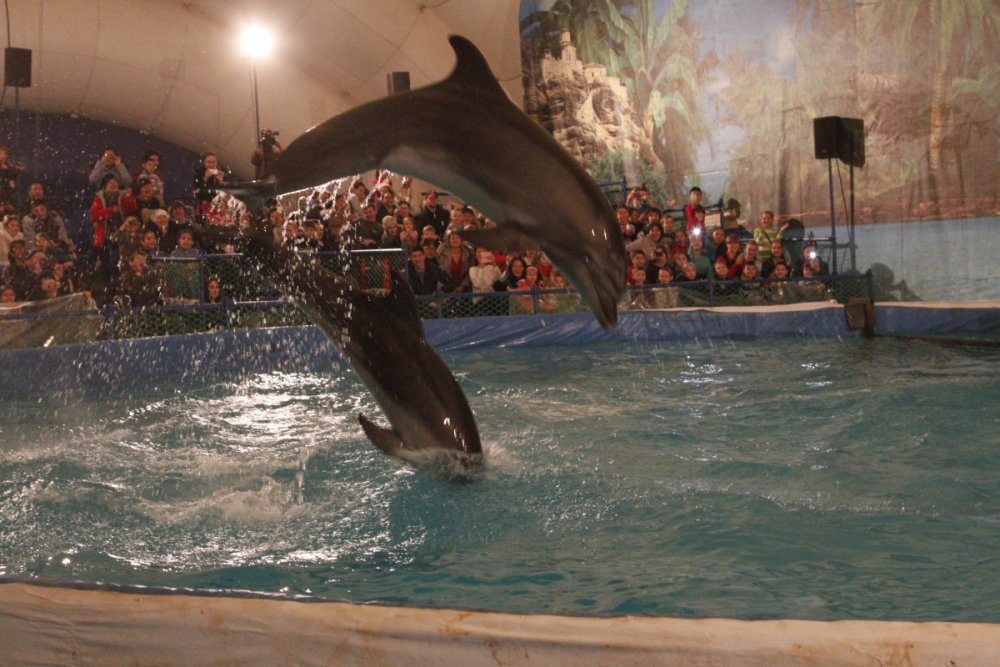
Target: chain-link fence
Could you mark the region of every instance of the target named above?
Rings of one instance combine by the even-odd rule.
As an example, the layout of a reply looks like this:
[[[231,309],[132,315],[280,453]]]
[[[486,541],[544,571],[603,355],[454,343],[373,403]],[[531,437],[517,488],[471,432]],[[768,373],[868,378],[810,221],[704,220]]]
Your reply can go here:
[[[226,329],[305,325],[311,320],[238,255],[211,255],[195,258],[157,258],[152,264],[159,280],[166,305],[150,308],[129,308],[120,303],[110,305],[101,311],[85,310],[76,315],[97,323],[96,338],[111,339],[171,335]],[[873,298],[872,273],[863,274],[770,280],[730,281],[708,280],[629,288],[618,307],[622,310],[633,310],[728,306],[763,306],[812,302],[847,303],[852,297]],[[439,293],[417,297],[418,311],[423,319],[550,314],[584,312],[590,308],[573,289],[537,289],[482,293]],[[400,251],[376,251],[349,256],[332,253],[314,255],[326,267],[343,274],[357,289],[378,291],[388,288],[391,271],[405,268],[405,256]],[[216,277],[224,288],[219,303],[206,303],[205,283]],[[38,317],[38,315],[0,316],[2,322]]]

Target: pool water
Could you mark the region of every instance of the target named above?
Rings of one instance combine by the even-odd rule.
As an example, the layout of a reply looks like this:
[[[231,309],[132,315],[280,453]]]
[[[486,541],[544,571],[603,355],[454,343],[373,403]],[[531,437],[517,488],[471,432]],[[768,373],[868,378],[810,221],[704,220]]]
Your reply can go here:
[[[1000,351],[887,339],[813,340],[791,338],[484,350],[446,354],[476,413],[489,460],[485,474],[472,483],[455,483],[385,457],[366,441],[356,420],[358,410],[381,417],[366,390],[345,366],[318,373],[269,373],[211,385],[157,386],[109,395],[59,395],[58,399],[5,398],[0,410],[0,575],[210,589],[244,589],[362,601],[509,611],[773,618],[1000,621]]]

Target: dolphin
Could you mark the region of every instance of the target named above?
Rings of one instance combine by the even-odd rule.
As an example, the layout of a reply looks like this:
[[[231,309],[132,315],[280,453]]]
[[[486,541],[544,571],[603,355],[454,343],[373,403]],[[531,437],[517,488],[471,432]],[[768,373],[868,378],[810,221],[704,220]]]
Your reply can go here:
[[[625,289],[626,256],[624,243],[608,202],[588,172],[546,131],[509,100],[481,53],[468,39],[454,35],[449,38],[458,60],[452,75],[438,83],[364,104],[315,126],[291,142],[273,164],[269,181],[225,188],[237,195],[260,201],[274,193],[294,191],[376,167],[383,167],[422,179],[448,189],[474,204],[498,225],[495,229],[462,231],[465,241],[500,251],[539,247],[581,292],[604,328],[612,329],[617,319],[617,305]]]
[[[418,463],[435,463],[459,477],[482,466],[482,449],[478,429],[468,401],[452,373],[425,337],[413,290],[399,271],[392,272],[390,290],[381,296],[356,289],[344,277],[308,258],[276,244],[270,231],[260,224],[240,229],[202,226],[201,232],[212,239],[240,242],[243,253],[324,331],[365,384],[391,424],[391,429],[378,426],[362,413],[357,417],[368,439],[384,453]]]

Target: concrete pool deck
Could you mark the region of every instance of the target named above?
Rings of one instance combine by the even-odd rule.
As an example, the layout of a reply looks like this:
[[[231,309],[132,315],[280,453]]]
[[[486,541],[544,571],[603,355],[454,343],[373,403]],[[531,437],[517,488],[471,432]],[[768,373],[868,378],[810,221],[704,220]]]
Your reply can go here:
[[[694,619],[644,616],[596,617],[500,613],[414,608],[231,595],[207,595],[137,588],[114,590],[84,589],[10,581],[0,584],[0,664],[131,665],[390,665],[398,667],[450,664],[467,666],[642,665],[728,665],[782,667],[823,665],[827,667],[935,665],[965,667],[995,665],[1000,654],[1000,625],[975,623]]]

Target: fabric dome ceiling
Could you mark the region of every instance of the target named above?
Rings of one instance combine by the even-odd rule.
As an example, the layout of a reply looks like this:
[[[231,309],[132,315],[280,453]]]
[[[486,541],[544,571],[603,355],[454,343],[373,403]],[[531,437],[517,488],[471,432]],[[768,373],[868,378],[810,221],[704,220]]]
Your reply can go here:
[[[438,81],[451,71],[455,60],[446,36],[457,32],[477,43],[510,96],[519,103],[522,96],[517,0],[420,2],[411,0],[290,0],[266,2],[259,0],[99,0],[8,0],[10,46],[32,49],[32,87],[20,89],[21,110],[70,113],[145,131],[194,151],[212,150],[238,170],[249,170],[248,158],[255,144],[250,61],[241,51],[238,36],[248,22],[270,26],[276,38],[272,55],[257,64],[261,127],[278,130],[283,144],[337,113],[387,94],[386,74],[393,71],[408,71],[414,88]],[[14,108],[15,90],[6,87],[2,101],[4,109]]]

